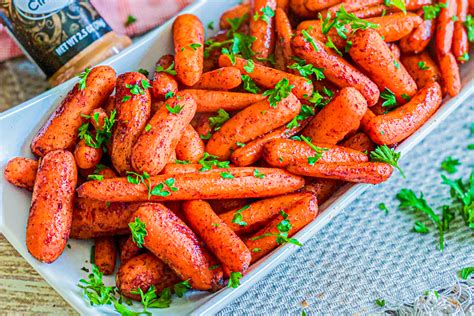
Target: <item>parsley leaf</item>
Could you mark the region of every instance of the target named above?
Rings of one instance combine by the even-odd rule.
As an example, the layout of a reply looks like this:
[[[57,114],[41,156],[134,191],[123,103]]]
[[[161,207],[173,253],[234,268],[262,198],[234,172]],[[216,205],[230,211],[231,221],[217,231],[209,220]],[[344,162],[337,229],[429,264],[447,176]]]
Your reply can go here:
[[[100,181],[104,179],[104,176],[102,175],[94,174],[90,174],[92,175],[88,175],[87,179],[90,180],[95,180]]]
[[[250,205],[247,205],[236,211],[235,212],[234,214],[231,222],[240,226],[247,226],[247,224],[243,219],[242,211],[246,210],[246,209],[250,208]]]
[[[263,93],[263,96],[268,96],[268,100],[270,104],[271,107],[276,108],[277,106],[277,102],[279,102],[288,97],[294,87],[294,85],[289,85],[289,81],[287,78],[283,78],[275,85],[274,89],[268,90]]]
[[[219,109],[217,112],[217,115],[212,117],[209,117],[210,126],[214,128],[215,131],[219,130],[226,121],[230,119],[230,115],[223,109]]]
[[[418,68],[421,70],[426,70],[430,69],[426,64],[426,62],[424,61],[419,61],[418,64]]]
[[[318,48],[314,40],[310,35],[307,30],[302,30],[301,32],[305,41],[310,43],[313,48],[316,51],[314,52],[318,52]]]
[[[336,17],[331,20],[331,16],[329,14],[323,22],[321,15],[319,17],[322,22],[322,31],[324,35],[327,35],[330,29],[334,28],[340,37],[347,40],[347,35],[348,31],[345,25],[349,25],[353,33],[354,32],[360,29],[364,30],[370,28],[376,28],[379,26],[376,24],[359,18],[352,13],[348,13],[342,5],[336,13]]]
[[[286,126],[289,129],[295,128],[299,126],[299,122],[304,120],[311,116],[315,115],[315,111],[313,107],[303,104],[302,105],[301,110],[299,114],[292,119]]]
[[[170,106],[172,105],[167,104],[165,105],[166,109],[170,112],[168,113],[177,114],[175,115],[179,114],[184,107],[184,106],[177,104],[173,107]]]
[[[325,46],[334,50],[338,55],[342,56],[342,53],[340,51],[335,45],[332,40],[330,36],[327,36],[328,42],[325,43]]]
[[[299,71],[300,75],[306,78],[308,78],[313,74],[314,74],[317,80],[321,80],[325,78],[323,71],[324,71],[324,68],[318,68],[314,67],[312,64],[306,64],[305,60],[301,59],[297,57],[293,57],[293,59],[297,61],[288,67],[289,69],[293,69]]]
[[[128,224],[128,225],[130,229],[133,242],[140,248],[143,248],[144,240],[145,236],[147,236],[146,224],[143,222],[137,217],[136,216],[134,222]]]
[[[189,45],[191,49],[193,49],[194,51],[198,50],[196,49],[203,46],[202,45],[198,43],[193,43]]]
[[[380,94],[380,98],[385,100],[382,104],[383,107],[386,107],[397,106],[397,102],[395,96],[393,92],[387,88],[385,88],[383,92]]]
[[[463,219],[466,225],[472,229],[474,229],[474,172],[471,172],[469,179],[465,184],[461,178],[454,180],[449,179],[445,175],[441,175],[442,183],[448,185],[450,188],[451,197],[455,202],[459,202],[461,204],[459,208]]]
[[[214,21],[210,21],[207,25],[207,28],[210,30],[214,30]]]
[[[173,76],[177,75],[176,74],[176,70],[174,68],[175,64],[174,61],[173,61],[170,66],[165,69],[164,67],[160,65],[156,66],[155,71],[159,73],[159,72],[163,72]]]
[[[466,18],[465,22],[464,23],[465,26],[468,34],[468,38],[469,42],[474,42],[474,18],[469,14]]]
[[[289,243],[299,246],[303,246],[302,245],[297,239],[288,237],[288,234],[292,227],[291,223],[288,219],[288,214],[283,211],[280,211],[280,215],[282,216],[283,220],[277,224],[277,227],[278,233],[266,233],[262,235],[253,237],[252,236],[251,240],[257,240],[266,237],[274,236],[276,237],[276,241],[278,244]]]
[[[313,144],[308,138],[304,136],[300,136],[303,141],[308,145],[315,151],[315,155],[311,157],[308,157],[308,164],[310,165],[314,165],[321,157],[322,159],[323,152],[330,150],[327,148],[319,147]]]
[[[470,276],[470,275],[474,274],[474,266],[470,266],[472,267],[466,267],[458,271],[458,275],[462,278],[460,279],[467,280]]]
[[[189,284],[189,280],[190,279],[186,280],[174,285],[174,290],[175,294],[179,297],[183,297],[184,294],[190,289],[191,289],[191,285]]]
[[[254,61],[250,59],[248,61],[247,59],[247,64],[243,67],[246,72],[251,73],[254,71],[255,65]]]
[[[133,15],[128,15],[126,21],[124,22],[124,26],[127,27],[133,24],[137,21],[136,17],[132,16]]]
[[[143,172],[143,174],[139,174],[134,172],[128,171],[126,171],[127,179],[129,183],[137,185],[141,183],[147,188],[148,192],[148,200],[151,196],[151,185],[150,176],[147,172]]]
[[[218,157],[205,152],[203,156],[198,162],[201,166],[200,172],[208,171],[212,169],[213,166],[216,166],[218,168],[229,168],[230,161],[218,161],[217,159]]]
[[[413,230],[414,232],[422,234],[426,234],[429,233],[429,229],[427,228],[423,222],[417,221],[414,223]]]
[[[256,22],[259,18],[269,24],[271,23],[271,17],[272,19],[275,15],[275,14],[274,10],[271,7],[267,6],[264,7],[260,9],[261,15],[260,14],[257,10],[254,15],[253,18]]]
[[[224,179],[234,179],[235,177],[229,172],[221,172],[221,177]]]
[[[240,284],[240,280],[243,276],[242,273],[238,272],[232,272],[231,271],[230,276],[228,283],[228,287],[233,288],[237,288]]]
[[[81,125],[78,131],[78,135],[79,139],[83,140],[84,139],[87,146],[94,148],[101,148],[102,146],[104,152],[108,151],[105,144],[109,142],[112,135],[112,130],[116,120],[116,109],[113,109],[110,114],[110,116],[104,118],[104,122],[103,126],[96,130],[95,136],[92,135],[89,130],[89,123],[85,123]],[[97,115],[92,118],[98,123],[98,112]]]
[[[439,3],[437,4],[424,6],[422,7],[424,12],[424,19],[427,20],[432,20],[436,18],[439,14],[441,10],[441,8],[446,8],[448,4],[444,3]]]
[[[394,6],[396,7],[406,14],[407,12],[405,4],[405,0],[385,0],[384,3],[386,6],[391,7],[389,6]]]
[[[450,156],[446,157],[441,163],[441,169],[445,170],[447,173],[452,174],[457,172],[457,170],[456,166],[462,165],[461,164],[458,159],[454,159]]]
[[[262,179],[265,177],[265,174],[261,173],[258,169],[254,169],[253,176],[257,178]]]
[[[147,77],[149,76],[149,71],[145,69],[141,68],[137,71],[137,72],[142,74]]]
[[[97,305],[106,305],[111,304],[114,291],[114,287],[110,286],[105,286],[102,279],[103,275],[95,264],[92,264],[92,273],[89,274],[87,280],[83,279],[80,279],[78,286],[83,289],[83,295],[87,297],[89,301],[92,306]]]
[[[261,92],[260,88],[259,88],[251,78],[249,75],[244,75],[246,74],[242,75],[241,76],[243,84],[243,88],[247,91],[255,94]]]
[[[385,300],[381,299],[376,299],[375,302],[375,304],[381,307],[384,307],[386,303]]]
[[[86,87],[86,81],[89,74],[91,70],[90,68],[86,68],[78,77],[79,77],[78,85],[78,89],[80,90],[84,90]]]
[[[370,154],[370,160],[376,162],[383,162],[389,164],[397,169],[401,174],[405,179],[405,175],[401,168],[398,165],[398,161],[400,158],[401,154],[397,152],[392,148],[387,147],[386,145],[381,145],[383,146],[377,146],[374,151],[373,150]]]
[[[385,204],[386,203],[379,203],[378,206],[379,209],[385,212],[385,215],[388,215],[389,211]]]

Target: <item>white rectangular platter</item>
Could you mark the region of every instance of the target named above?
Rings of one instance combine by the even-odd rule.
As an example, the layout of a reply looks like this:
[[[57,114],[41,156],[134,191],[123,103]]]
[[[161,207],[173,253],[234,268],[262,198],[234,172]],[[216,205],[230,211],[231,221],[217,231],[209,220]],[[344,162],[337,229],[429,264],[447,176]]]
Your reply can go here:
[[[31,193],[8,184],[4,179],[3,171],[8,160],[16,156],[32,157],[29,147],[32,137],[77,79],[73,79],[42,94],[6,112],[0,114],[0,166],[2,175],[0,175],[0,230],[12,245],[55,290],[79,312],[85,315],[116,314],[111,306],[99,307],[92,307],[83,299],[81,291],[77,286],[78,281],[86,276],[86,272],[82,271],[81,267],[89,267],[88,261],[92,242],[70,240],[71,249],[67,248],[61,257],[52,264],[42,264],[29,255],[25,243],[25,231],[31,197]],[[251,268],[243,279],[240,287],[236,289],[225,288],[216,293],[192,291],[183,298],[175,298],[171,308],[155,312],[166,315],[188,314],[199,315],[210,315],[216,313],[264,277],[277,265],[296,251],[299,247],[287,244],[277,249]],[[113,66],[118,73],[136,70],[140,68],[152,69],[157,59],[164,54],[171,53],[173,48],[171,35],[172,19],[162,26],[146,35],[132,46],[103,63]],[[403,156],[435,128],[468,97],[474,92],[474,60],[462,67],[463,89],[457,97],[447,100],[434,116],[419,130],[397,148]],[[294,236],[303,243],[312,237],[341,210],[370,186],[360,185],[347,185],[339,190],[334,196],[320,207],[322,214],[314,221]],[[212,21],[216,24],[222,12],[241,1],[203,0],[195,3],[183,11],[199,16],[205,25]],[[105,277],[105,284],[114,284],[114,277]]]

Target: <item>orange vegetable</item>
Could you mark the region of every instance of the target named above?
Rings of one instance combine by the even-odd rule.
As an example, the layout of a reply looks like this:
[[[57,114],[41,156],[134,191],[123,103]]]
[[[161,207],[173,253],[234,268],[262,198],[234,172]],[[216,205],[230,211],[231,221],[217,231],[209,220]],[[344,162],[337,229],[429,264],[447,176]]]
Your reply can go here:
[[[22,188],[32,191],[36,177],[38,166],[38,161],[31,159],[19,157],[16,157],[9,160],[5,168],[4,172],[4,176],[7,181],[16,186]]]
[[[196,163],[204,156],[205,146],[199,135],[193,127],[189,123],[185,128],[178,143],[176,147],[176,155],[177,159],[186,161],[192,163]]]
[[[192,86],[193,89],[222,90],[229,90],[237,87],[242,83],[241,74],[238,68],[232,67],[223,67],[218,69],[203,73],[200,79],[197,83]]]
[[[104,275],[109,275],[113,273],[115,269],[116,255],[115,241],[113,237],[100,237],[95,239],[94,256],[94,263]]]
[[[408,72],[415,81],[418,87],[421,88],[425,87],[427,84],[441,80],[441,74],[439,69],[435,62],[431,58],[428,53],[424,52],[417,55],[403,55],[400,60]],[[420,65],[422,65],[422,69],[420,69]]]
[[[151,89],[151,93],[154,99],[162,101],[165,100],[166,96],[170,94],[170,93],[174,95],[178,92],[178,84],[174,76],[166,72],[162,71],[156,71],[156,68],[160,67],[160,65],[163,70],[167,70],[174,63],[174,59],[173,55],[165,55],[160,58],[156,64],[155,72],[154,72],[152,85]]]
[[[251,11],[250,5],[246,4],[240,4],[226,11],[221,15],[219,23],[220,29],[229,29],[231,24],[227,21],[230,19],[242,18],[246,13],[247,17],[244,20],[244,24],[250,20],[250,9]]]
[[[443,0],[438,3],[443,3],[448,7],[444,8],[441,8],[437,21],[436,33],[435,42],[436,53],[440,58],[450,52],[451,50],[453,38],[454,26],[453,16],[455,16],[457,11],[457,5],[456,1]]]
[[[260,58],[267,58],[273,51],[275,43],[275,31],[273,27],[274,23],[274,16],[265,15],[264,10],[268,7],[274,12],[276,9],[276,0],[254,0],[253,2],[251,16],[253,17],[250,21],[250,28],[249,35],[255,37],[255,40],[252,44],[251,49],[256,53],[255,57]]]
[[[413,30],[410,34],[404,37],[400,41],[400,47],[402,52],[406,54],[417,54],[422,52],[427,46],[434,35],[436,26],[436,20],[434,19],[432,20],[425,20]],[[422,17],[425,11],[421,10],[417,14]]]
[[[284,64],[287,65],[292,61],[291,57],[293,56],[291,45],[291,40],[293,33],[291,25],[287,15],[283,9],[277,7],[275,14],[275,23],[277,38],[279,43],[282,50],[282,54],[284,59]],[[285,70],[286,67],[282,69]]]
[[[440,56],[438,61],[441,74],[443,90],[448,92],[449,95],[453,97],[459,93],[461,89],[461,82],[459,68],[457,64],[456,58],[450,53],[449,53],[441,57]]]
[[[197,102],[197,112],[202,113],[200,112],[212,113],[216,112],[220,109],[227,111],[233,111],[240,110],[252,104],[265,99],[265,97],[260,94],[233,92],[204,90],[193,89],[187,89],[182,91],[189,95]]]

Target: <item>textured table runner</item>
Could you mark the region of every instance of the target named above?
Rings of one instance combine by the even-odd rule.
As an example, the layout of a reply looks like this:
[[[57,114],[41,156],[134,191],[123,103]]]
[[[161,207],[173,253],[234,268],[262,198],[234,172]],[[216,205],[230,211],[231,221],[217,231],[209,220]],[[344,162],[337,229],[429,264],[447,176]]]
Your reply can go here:
[[[344,210],[298,251],[245,294],[221,311],[221,315],[254,315],[301,314],[303,308],[309,314],[346,314],[383,312],[375,303],[375,299],[385,299],[387,309],[396,309],[404,303],[412,302],[427,290],[448,288],[455,284],[457,271],[462,267],[474,265],[474,234],[465,227],[460,216],[456,217],[446,237],[446,248],[443,253],[437,249],[438,235],[434,232],[424,235],[411,232],[415,220],[425,219],[410,212],[398,210],[395,195],[403,188],[412,189],[416,192],[423,191],[428,202],[434,208],[451,202],[447,186],[441,184],[439,165],[448,156],[459,159],[463,164],[451,178],[467,177],[474,165],[474,151],[465,149],[468,144],[474,143],[474,135],[470,135],[470,126],[474,119],[474,97],[472,96],[437,129],[403,159],[401,165],[407,176],[405,180],[396,172],[387,183],[371,188]],[[0,64],[0,111],[30,98],[46,89],[46,85],[32,65],[23,58]],[[42,296],[40,292],[26,290],[30,301],[36,301],[35,296]],[[390,209],[387,215],[377,207],[382,201]],[[3,288],[4,291],[16,291],[25,289]],[[20,299],[17,304],[26,304]]]

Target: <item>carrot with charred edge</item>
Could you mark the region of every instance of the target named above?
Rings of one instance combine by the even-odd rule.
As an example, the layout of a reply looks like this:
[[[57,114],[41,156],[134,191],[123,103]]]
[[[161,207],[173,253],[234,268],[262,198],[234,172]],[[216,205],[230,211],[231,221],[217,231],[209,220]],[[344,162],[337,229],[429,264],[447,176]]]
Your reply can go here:
[[[235,178],[224,179],[219,172],[190,173],[173,175],[174,182],[173,191],[169,190],[164,185],[164,190],[172,192],[165,196],[158,196],[152,195],[149,200],[154,201],[189,200],[200,199],[220,199],[243,198],[260,198],[292,192],[304,186],[304,181],[301,177],[295,176],[283,170],[274,168],[237,167],[224,169]],[[141,184],[136,185],[128,182],[126,178],[116,178],[99,181],[89,181],[81,185],[77,190],[79,196],[97,200],[114,202],[143,201],[148,201],[148,188]],[[169,179],[171,175],[159,175],[150,177],[150,187],[153,188]]]
[[[407,103],[386,114],[373,117],[369,119],[364,128],[371,139],[377,144],[382,144],[391,145],[400,142],[412,134],[430,118],[434,114],[441,104],[442,100],[441,88],[437,82],[433,82],[428,84],[422,89]]]
[[[301,199],[285,209],[285,217],[279,215],[275,218],[262,229],[247,239],[246,244],[252,253],[252,263],[258,260],[269,253],[279,245],[277,237],[279,234],[278,224],[285,219],[292,225],[288,232],[288,238],[290,238],[306,225],[316,218],[318,211],[317,198],[311,195]]]
[[[338,4],[342,2],[342,0],[305,0],[305,6],[308,10],[313,11],[320,11]]]
[[[170,160],[171,156],[175,151],[177,145],[184,131],[189,124],[195,113],[196,105],[194,99],[185,93],[179,92],[176,96],[168,100],[166,106],[159,109],[148,123],[149,128],[144,130],[133,147],[132,158],[132,162],[133,168],[141,173],[146,172],[150,175],[158,175],[164,167]]]
[[[470,58],[468,58],[469,48],[468,35],[463,23],[460,21],[456,21],[454,25],[453,37],[452,48],[452,52],[454,56],[458,63],[463,64]]]
[[[307,162],[309,158],[315,156],[315,152],[309,145],[302,141],[291,140],[287,139],[274,139],[265,144],[263,152],[263,157],[271,166],[283,168],[293,163],[300,161]],[[318,161],[319,162],[364,162],[368,161],[368,156],[356,150],[335,145],[312,142],[316,146],[325,149]]]
[[[154,71],[151,92],[154,99],[160,101],[165,100],[166,96],[170,94],[175,95],[178,91],[178,84],[174,76],[168,72],[164,72],[174,64],[174,55],[165,55],[160,58],[156,64],[155,73]],[[156,70],[160,67],[161,71]]]
[[[194,201],[187,201],[183,203],[183,211],[187,222],[193,230],[222,264],[222,267],[226,276],[230,276],[231,272],[239,272],[244,274],[250,265],[251,257],[251,253],[245,244],[225,222],[218,216],[214,212],[208,202],[200,200]]]
[[[268,7],[273,13],[276,9],[276,0],[254,0],[253,3],[251,15],[253,17],[250,21],[250,26],[249,35],[255,37],[255,40],[252,44],[251,49],[256,53],[255,57],[260,58],[267,58],[273,52],[275,43],[274,16],[274,14],[270,15],[266,14]]]
[[[191,86],[197,83],[202,75],[203,69],[204,35],[204,28],[199,18],[191,14],[182,14],[176,18],[173,24],[173,34],[175,57],[176,78],[185,85]]]
[[[425,87],[428,83],[436,82],[441,80],[441,74],[439,69],[437,65],[431,58],[428,53],[424,52],[417,55],[403,55],[400,60],[408,72],[415,81],[418,87],[421,88]]]
[[[120,266],[116,276],[116,285],[122,295],[137,301],[141,300],[140,294],[137,294],[138,289],[141,289],[143,293],[147,292],[150,286],[154,286],[156,293],[160,293],[166,288],[170,288],[181,280],[172,269],[154,255],[150,253],[145,253],[132,258]]]
[[[401,51],[406,54],[417,54],[422,52],[427,46],[435,33],[436,23],[436,19],[430,20],[425,20],[419,25],[408,35],[402,38],[399,43]],[[417,14],[421,17],[424,15],[424,11],[420,9]]]
[[[208,112],[212,113],[216,112],[220,109],[227,111],[233,111],[240,110],[254,103],[266,98],[260,94],[234,92],[220,91],[207,90],[191,89],[182,90],[193,98],[197,104],[197,108],[196,112],[202,113],[203,112]]]
[[[297,56],[304,59],[308,63],[313,64],[315,67],[324,68],[324,74],[328,80],[332,82],[340,88],[352,87],[358,90],[364,97],[367,101],[366,103],[370,106],[375,105],[379,97],[379,90],[375,83],[351,65],[345,60],[315,38],[312,43],[307,42],[302,34],[298,32],[298,35],[293,39],[292,44],[293,49]],[[317,49],[312,46],[313,42]]]
[[[454,56],[450,53],[449,53],[441,57],[440,56],[438,61],[441,74],[443,92],[445,91],[452,97],[456,96],[460,92],[461,88],[461,80],[460,76],[459,67]]]
[[[282,209],[286,209],[298,201],[306,197],[310,196],[310,194],[304,193],[295,193],[293,194],[279,196],[258,201],[229,211],[219,215],[222,221],[236,233],[242,235],[252,233],[262,228],[271,220],[277,216]]]
[[[393,92],[398,102],[405,102],[403,96],[411,97],[417,93],[417,87],[415,81],[411,77],[406,70],[403,65],[396,61],[387,45],[382,39],[380,35],[375,31],[370,29],[356,31],[350,38],[353,44],[349,50],[349,54],[354,62],[362,68],[377,85],[381,91],[387,89]]]
[[[307,192],[311,193],[316,197],[318,201],[318,205],[322,205],[326,201],[335,193],[337,189],[341,187],[345,182],[340,180],[329,179],[321,178],[307,178],[306,183],[302,190],[303,192]]]
[[[205,150],[205,146],[202,140],[199,135],[193,127],[189,123],[185,128],[178,143],[176,147],[176,155],[177,159],[186,161],[190,163],[196,163],[203,157]]]
[[[308,10],[305,5],[306,0],[290,0],[290,4],[289,4],[291,11],[293,11],[298,17],[303,18],[316,18],[318,13]]]
[[[438,3],[442,3],[447,7],[442,7],[439,14],[437,21],[436,33],[435,40],[435,47],[437,56],[441,57],[451,51],[452,44],[453,40],[454,24],[453,18],[457,12],[457,2],[454,0],[450,1],[446,0],[443,0]]]
[[[116,252],[115,241],[113,237],[100,237],[95,239],[94,256],[94,263],[104,275],[109,275],[113,273],[115,269],[116,256],[117,250]]]
[[[240,70],[242,74],[248,75],[258,85],[268,89],[272,89],[280,81],[285,78],[289,81],[289,84],[294,86],[292,92],[298,99],[308,98],[313,94],[313,86],[311,81],[303,77],[295,75],[259,64],[255,64],[252,72],[247,72],[245,69],[249,62],[242,58],[236,57],[234,66]],[[219,64],[221,67],[233,65],[228,56],[222,54],[219,58]]]
[[[237,87],[242,83],[241,74],[238,68],[232,67],[223,67],[218,69],[203,73],[200,79],[197,83],[192,86],[193,89],[218,90],[229,90]]]
[[[123,264],[134,257],[144,252],[146,250],[142,248],[139,248],[135,242],[133,240],[131,236],[129,236],[125,242],[123,244],[120,251],[120,259],[122,263]]]
[[[262,155],[264,145],[268,142],[274,139],[288,138],[300,132],[306,125],[308,122],[307,120],[304,122],[302,122],[296,127],[289,129],[285,126],[276,129],[256,139],[245,144],[245,146],[237,148],[232,152],[231,159],[233,163],[237,166],[248,166],[254,163],[260,159]]]
[[[363,132],[359,132],[345,140],[340,143],[341,146],[347,147],[361,152],[365,152],[369,153],[375,149],[375,145],[372,141],[368,135]]]
[[[173,213],[161,204],[157,203],[144,204],[133,214],[132,219],[137,219],[144,223],[147,233],[144,237],[144,246],[160,259],[171,267],[178,276],[183,280],[189,280],[190,285],[195,289],[202,290],[217,290],[223,286],[222,272],[222,268],[210,269],[213,264],[213,259],[201,245],[193,231]]]
[[[388,11],[389,8],[386,5],[382,4],[378,4],[376,5],[370,6],[366,8],[363,8],[359,10],[352,12],[355,16],[359,18],[364,19],[372,17],[380,16],[384,11]]]
[[[289,65],[292,60],[291,58],[293,54],[291,46],[291,40],[293,33],[291,25],[287,15],[283,9],[277,7],[275,14],[275,24],[278,42],[282,50],[282,54],[284,58],[284,64]]]
[[[302,134],[309,137],[313,140],[321,143],[336,144],[344,138],[348,133],[355,131],[359,128],[360,122],[367,110],[367,103],[363,96],[355,89],[349,87],[341,90],[340,93],[313,118],[303,131]]]
[[[7,181],[16,186],[22,188],[32,191],[36,177],[38,166],[38,161],[31,159],[20,157],[16,157],[9,160],[5,168],[4,172],[4,176]]]
[[[224,30],[230,28],[230,25],[229,20],[232,20],[237,18],[241,18],[245,15],[247,15],[242,24],[244,24],[249,21],[250,17],[250,9],[251,11],[250,5],[246,4],[240,4],[226,11],[221,15],[219,23],[219,27]]]
[[[51,151],[59,149],[72,149],[78,137],[78,131],[80,127],[86,120],[82,115],[88,115],[96,108],[100,107],[107,99],[115,87],[116,75],[114,70],[108,66],[97,66],[92,69],[87,76],[84,89],[82,91],[77,83],[45,123],[33,139],[30,147],[34,155],[43,156]]]
[[[392,42],[397,41],[404,37],[408,35],[418,26],[423,22],[422,18],[416,14],[408,12],[407,14],[401,12],[392,14],[379,17],[375,17],[366,19],[368,21],[376,24],[379,26],[375,30],[382,36],[385,42]]]
[[[325,178],[338,180],[342,180],[350,182],[364,183],[377,184],[386,181],[392,173],[393,169],[391,165],[385,163],[375,162],[361,162],[357,163],[317,163],[313,165],[297,163],[299,164],[291,164],[286,168],[293,173],[311,177]]]
[[[80,140],[76,145],[74,151],[74,155],[77,166],[82,169],[87,169],[92,168],[99,163],[102,157],[103,152],[102,148],[98,148],[90,147],[86,144],[85,140]]]
[[[74,203],[74,207],[70,237],[76,239],[89,239],[104,236],[109,236],[125,234],[129,232],[128,222],[132,213],[139,207],[140,203],[110,203],[106,201],[98,201],[90,199],[76,198]]]
[[[231,150],[237,148],[237,143],[245,143],[287,123],[301,111],[301,103],[291,92],[287,97],[277,103],[275,107],[270,105],[269,100],[262,100],[242,110],[224,123],[221,128],[212,135],[206,146],[206,150],[209,154],[214,155],[223,160],[227,160],[231,154]]]
[[[40,162],[34,186],[30,210],[26,231],[26,243],[29,253],[38,260],[45,263],[50,263],[56,260],[60,256],[64,249],[68,240],[71,228],[71,222],[73,214],[73,206],[75,194],[74,190],[77,183],[77,170],[73,155],[69,152],[65,150],[55,150],[47,153]]]
[[[274,58],[275,62],[273,66],[273,68],[274,68],[281,71],[286,71],[286,67],[287,65],[285,59],[283,55],[282,46],[282,42],[279,40],[278,39],[275,45],[274,56]]]
[[[123,175],[132,168],[131,162],[133,147],[136,143],[150,116],[151,104],[151,97],[149,91],[143,85],[147,86],[148,81],[144,75],[134,72],[129,72],[119,76],[117,82],[116,102],[117,113],[116,124],[113,132],[111,160],[113,165],[118,172]],[[138,87],[138,94],[131,94],[130,86]]]

